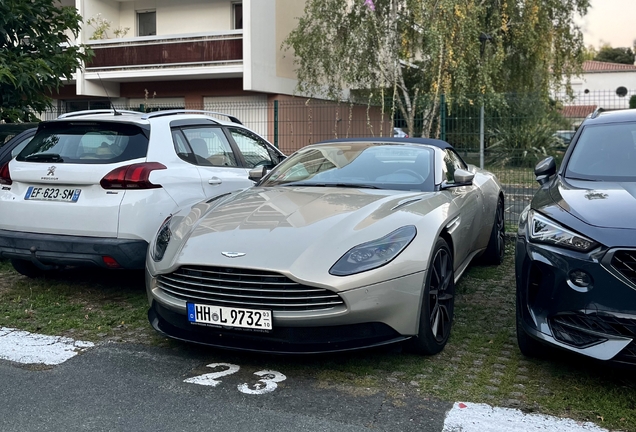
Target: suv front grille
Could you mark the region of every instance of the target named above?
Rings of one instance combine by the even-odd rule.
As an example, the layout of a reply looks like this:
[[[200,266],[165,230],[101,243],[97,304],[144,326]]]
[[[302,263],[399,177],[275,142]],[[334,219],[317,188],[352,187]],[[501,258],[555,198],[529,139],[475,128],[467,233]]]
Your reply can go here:
[[[605,342],[607,339],[586,332],[568,320],[559,319],[563,317],[556,317],[550,320],[550,327],[555,338],[561,342],[581,348],[594,345],[601,342]]]
[[[277,273],[259,270],[200,266],[189,266],[180,268],[173,273],[158,276],[157,281],[158,287],[172,296],[185,301],[201,303],[208,303],[220,306],[247,308],[266,309],[274,311],[313,311],[328,310],[344,304],[343,300],[335,293],[326,289],[302,285],[293,281],[285,276]]]
[[[636,250],[619,250],[615,252],[611,262],[612,267],[616,270],[622,275],[629,280],[634,284],[636,284]]]
[[[626,347],[616,356],[612,360],[614,361],[631,365],[636,365],[636,342],[633,341]]]
[[[556,339],[568,344],[580,347],[587,346],[607,340],[599,335],[618,336],[636,338],[636,320],[625,318],[619,318],[608,315],[594,314],[570,313],[555,316],[550,319],[550,325]],[[594,335],[588,332],[594,332]]]

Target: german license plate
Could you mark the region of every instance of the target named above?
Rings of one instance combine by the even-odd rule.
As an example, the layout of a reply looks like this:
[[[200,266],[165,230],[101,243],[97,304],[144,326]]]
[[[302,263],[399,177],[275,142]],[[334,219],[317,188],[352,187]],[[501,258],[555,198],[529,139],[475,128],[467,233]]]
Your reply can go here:
[[[54,201],[73,202],[77,202],[81,193],[81,189],[69,188],[43,187],[39,187],[29,186],[25,196],[25,200],[37,200]]]
[[[192,303],[187,303],[188,321],[192,323],[200,323],[213,324],[221,326],[251,329],[268,330],[272,330],[272,318],[271,311],[265,310],[258,310],[196,304]]]

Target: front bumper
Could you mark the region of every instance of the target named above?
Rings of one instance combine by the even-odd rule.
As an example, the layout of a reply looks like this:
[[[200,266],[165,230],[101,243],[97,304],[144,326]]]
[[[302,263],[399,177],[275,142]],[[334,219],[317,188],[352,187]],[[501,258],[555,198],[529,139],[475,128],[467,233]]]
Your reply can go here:
[[[420,272],[385,282],[338,293],[345,304],[332,310],[289,312],[273,310],[273,331],[265,333],[217,327],[207,327],[190,324],[187,319],[186,302],[171,296],[159,288],[154,277],[146,272],[147,292],[150,304],[148,316],[153,327],[162,334],[176,339],[231,349],[277,353],[308,353],[333,352],[380,346],[403,341],[417,334],[421,301],[421,291],[426,272]]]
[[[600,360],[605,360],[636,365],[636,285],[618,271],[612,263],[612,258],[617,251],[633,250],[636,256],[636,248],[602,248],[587,254],[547,245],[531,243],[521,231],[517,237],[516,252],[516,271],[517,299],[521,316],[520,325],[529,336],[546,343]],[[570,276],[573,271],[584,271],[591,279],[592,283],[586,287],[577,286]]]
[[[105,268],[111,268],[104,263],[104,256],[112,257],[123,269],[140,269],[144,268],[148,243],[143,240],[121,239],[48,234],[32,233],[23,233],[5,230],[0,230],[0,257],[14,259],[20,259],[30,261],[39,266],[61,265],[78,266],[95,266]]]

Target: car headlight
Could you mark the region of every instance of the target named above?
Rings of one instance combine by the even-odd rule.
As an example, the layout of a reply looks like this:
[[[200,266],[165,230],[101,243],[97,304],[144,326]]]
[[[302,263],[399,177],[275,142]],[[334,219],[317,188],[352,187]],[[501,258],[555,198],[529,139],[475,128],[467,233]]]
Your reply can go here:
[[[528,226],[530,239],[535,242],[543,243],[567,248],[582,252],[586,252],[591,250],[598,246],[598,243],[583,236],[567,229],[555,222],[540,214],[533,210],[529,210],[528,217],[529,222]]]
[[[400,254],[410,243],[415,238],[417,231],[415,226],[406,226],[396,230],[385,236],[376,240],[358,245],[347,252],[331,267],[329,273],[333,275],[340,276],[350,275],[370,270],[387,264]]]
[[[162,224],[158,231],[157,235],[155,239],[154,244],[151,250],[151,256],[156,263],[162,260],[172,235],[170,228],[170,224],[172,217],[170,214]]]

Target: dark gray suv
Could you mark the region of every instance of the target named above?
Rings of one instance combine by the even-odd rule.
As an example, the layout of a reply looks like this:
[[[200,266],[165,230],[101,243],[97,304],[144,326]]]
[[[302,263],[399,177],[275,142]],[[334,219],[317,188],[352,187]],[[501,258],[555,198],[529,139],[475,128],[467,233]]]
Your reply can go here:
[[[519,348],[524,355],[536,356],[544,353],[548,345],[595,358],[636,366],[636,109],[611,112],[596,112],[584,121],[574,137],[558,170],[553,159],[548,158],[537,165],[535,172],[541,187],[520,217],[516,247],[517,333]]]

